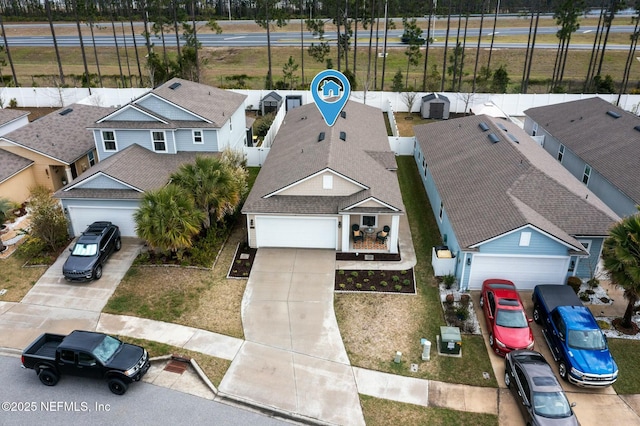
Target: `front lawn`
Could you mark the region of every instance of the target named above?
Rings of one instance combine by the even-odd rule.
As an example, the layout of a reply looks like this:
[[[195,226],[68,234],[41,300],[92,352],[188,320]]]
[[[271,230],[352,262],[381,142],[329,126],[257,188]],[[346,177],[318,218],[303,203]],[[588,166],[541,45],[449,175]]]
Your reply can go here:
[[[608,341],[611,352],[619,368],[619,374],[618,379],[613,386],[616,392],[621,395],[630,394],[640,394],[640,369],[638,369],[638,354],[640,350],[640,341],[629,339],[621,339],[609,338]]]
[[[0,297],[0,301],[13,302],[20,302],[46,270],[47,266],[22,267],[26,261],[15,253],[7,259],[0,259],[0,290],[7,290]]]
[[[418,263],[414,269],[417,295],[413,296],[386,294],[336,294],[334,303],[339,326],[350,361],[355,366],[409,376],[470,385],[497,387],[497,382],[492,373],[492,369],[482,336],[474,335],[463,335],[462,350],[463,354],[461,358],[438,356],[436,352],[436,339],[440,326],[445,325],[437,284],[429,261],[432,246],[441,244],[440,236],[428,199],[421,183],[413,157],[403,156],[398,158],[398,177],[409,222]],[[421,337],[432,341],[431,360],[423,362],[421,358],[422,350],[420,343]],[[397,350],[402,352],[402,363],[396,364],[392,361]],[[412,373],[409,369],[412,363],[419,365],[418,372]],[[490,380],[484,379],[483,372],[490,372]]]

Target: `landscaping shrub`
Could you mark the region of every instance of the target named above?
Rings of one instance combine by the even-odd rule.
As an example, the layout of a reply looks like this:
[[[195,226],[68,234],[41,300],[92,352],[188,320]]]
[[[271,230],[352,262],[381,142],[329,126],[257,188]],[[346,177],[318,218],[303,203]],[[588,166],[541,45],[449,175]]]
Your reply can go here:
[[[448,274],[443,277],[443,282],[445,286],[446,289],[450,289],[453,285],[455,282],[455,276],[450,274]]]
[[[567,285],[568,285],[573,288],[577,295],[578,293],[582,282],[580,278],[573,276],[572,276],[567,279]]]

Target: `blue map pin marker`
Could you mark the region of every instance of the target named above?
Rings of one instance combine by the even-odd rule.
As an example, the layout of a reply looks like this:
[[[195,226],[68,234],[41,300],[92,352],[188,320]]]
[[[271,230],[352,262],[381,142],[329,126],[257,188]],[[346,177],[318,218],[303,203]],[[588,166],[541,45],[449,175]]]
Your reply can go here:
[[[316,105],[328,126],[333,126],[350,96],[350,84],[347,78],[341,72],[334,70],[326,70],[317,74],[312,81],[310,88],[312,95]]]

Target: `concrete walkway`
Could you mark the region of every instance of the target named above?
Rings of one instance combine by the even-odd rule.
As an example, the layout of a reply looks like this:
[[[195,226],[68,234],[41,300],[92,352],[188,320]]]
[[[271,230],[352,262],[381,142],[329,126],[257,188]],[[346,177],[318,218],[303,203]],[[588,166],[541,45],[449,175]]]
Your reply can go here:
[[[333,307],[333,293],[335,262],[335,252],[327,250],[259,249],[246,287],[242,305],[243,326],[246,340],[218,388],[226,395],[303,418],[310,418],[324,423],[346,425],[364,425],[355,379],[339,331]]]

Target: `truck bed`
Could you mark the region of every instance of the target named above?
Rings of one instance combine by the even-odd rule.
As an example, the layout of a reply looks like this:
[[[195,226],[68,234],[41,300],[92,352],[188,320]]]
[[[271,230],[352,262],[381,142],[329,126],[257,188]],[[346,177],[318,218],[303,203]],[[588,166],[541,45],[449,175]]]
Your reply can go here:
[[[541,301],[546,305],[546,309],[550,312],[559,306],[584,306],[573,289],[567,285],[537,285],[534,295],[542,299]]]
[[[24,351],[24,355],[55,360],[57,348],[63,340],[65,336],[56,334],[44,333],[28,347]]]

